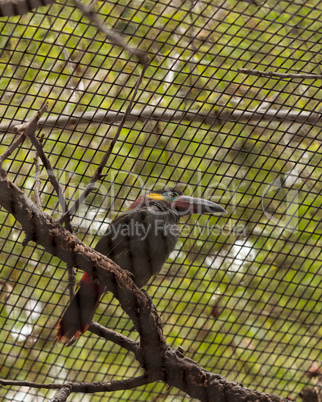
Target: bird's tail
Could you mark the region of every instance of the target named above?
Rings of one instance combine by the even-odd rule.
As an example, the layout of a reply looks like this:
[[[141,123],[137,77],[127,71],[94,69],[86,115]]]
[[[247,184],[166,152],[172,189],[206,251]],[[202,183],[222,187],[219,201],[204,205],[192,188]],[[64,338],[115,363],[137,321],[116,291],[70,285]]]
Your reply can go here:
[[[104,287],[94,282],[89,274],[85,273],[82,278],[78,292],[75,295],[56,328],[57,332],[55,339],[63,342],[68,343],[77,339],[81,333],[85,333],[92,321],[94,314],[99,302],[100,297],[104,291]]]

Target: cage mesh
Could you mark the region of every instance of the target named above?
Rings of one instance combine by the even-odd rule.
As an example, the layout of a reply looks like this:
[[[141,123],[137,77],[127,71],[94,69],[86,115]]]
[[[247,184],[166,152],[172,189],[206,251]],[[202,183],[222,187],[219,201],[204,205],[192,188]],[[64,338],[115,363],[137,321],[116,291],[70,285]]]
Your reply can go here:
[[[225,207],[228,214],[220,217],[194,216],[181,220],[182,235],[162,272],[146,287],[162,318],[165,336],[172,347],[182,346],[186,354],[207,369],[251,388],[299,400],[299,391],[315,383],[306,374],[314,362],[321,362],[322,257],[321,243],[321,78],[303,78],[301,74],[321,74],[321,35],[322,7],[320,1],[253,1],[109,0],[95,3],[96,12],[105,26],[122,34],[128,45],[147,51],[151,59],[132,112],[109,159],[105,177],[88,197],[72,221],[79,238],[93,247],[112,219],[129,206],[138,195],[154,187],[179,185],[189,194],[211,199]],[[44,102],[49,101],[49,111],[41,121],[39,133],[44,135],[44,148],[64,189],[67,202],[74,201],[89,182],[115,133],[141,71],[139,62],[123,49],[110,43],[70,2],[56,2],[24,15],[0,19],[1,153],[13,142],[13,125],[34,116]],[[0,374],[2,378],[39,382],[102,381],[119,380],[143,373],[131,353],[88,332],[70,348],[54,342],[55,327],[68,303],[68,280],[66,266],[32,243],[22,246],[24,235],[13,217],[1,210],[0,327]],[[28,139],[4,164],[10,178],[33,199],[35,182],[34,151]],[[158,382],[134,390],[118,391],[108,395],[111,401],[163,400],[168,401],[187,400],[182,392]],[[136,340],[136,332],[128,332],[132,325],[111,294],[105,294],[93,319]],[[44,401],[52,398],[55,392],[24,387],[1,387],[0,398],[5,401]],[[41,172],[41,202],[44,211],[57,218],[63,213],[43,166]],[[297,75],[264,77],[242,72],[241,68]],[[100,401],[104,396],[73,394],[69,401]]]

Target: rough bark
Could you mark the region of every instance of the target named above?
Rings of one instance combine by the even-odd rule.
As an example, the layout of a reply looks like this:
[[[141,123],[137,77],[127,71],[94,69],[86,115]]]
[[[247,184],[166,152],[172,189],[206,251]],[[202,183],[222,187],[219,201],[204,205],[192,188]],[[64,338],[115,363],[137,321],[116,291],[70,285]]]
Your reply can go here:
[[[65,229],[55,220],[46,214],[27,198],[21,190],[7,179],[3,169],[0,173],[0,205],[13,215],[20,224],[29,241],[33,240],[51,254],[72,265],[92,275],[96,280],[105,285],[119,301],[124,311],[129,315],[140,335],[140,348],[132,347],[137,359],[146,372],[146,378],[150,381],[160,380],[183,391],[189,395],[202,401],[220,402],[247,401],[282,401],[283,399],[277,396],[261,393],[245,388],[240,384],[226,380],[225,378],[207,371],[191,359],[184,357],[181,352],[172,350],[167,344],[163,334],[161,321],[154,306],[148,296],[138,288],[128,274],[109,259],[84,244],[80,240]],[[82,384],[68,384],[68,391],[75,392],[81,392]],[[95,393],[106,390],[103,383],[95,389]],[[84,392],[89,392],[89,386],[87,385]]]

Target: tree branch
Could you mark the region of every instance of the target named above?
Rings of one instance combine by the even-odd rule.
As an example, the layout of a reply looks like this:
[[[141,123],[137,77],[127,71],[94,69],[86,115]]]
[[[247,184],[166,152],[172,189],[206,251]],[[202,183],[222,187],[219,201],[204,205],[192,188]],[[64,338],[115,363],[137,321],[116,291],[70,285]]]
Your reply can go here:
[[[6,150],[0,157],[0,168],[2,167],[2,163],[13,153],[15,149],[17,149],[20,144],[25,140],[26,137],[23,132]]]
[[[94,23],[99,30],[106,35],[107,39],[113,44],[122,48],[138,58],[140,62],[143,66],[148,66],[150,59],[147,53],[143,51],[133,47],[127,45],[124,40],[123,37],[116,32],[106,28],[92,7],[87,6],[78,0],[73,0],[76,7],[80,9],[85,16],[93,23]]]
[[[154,120],[164,122],[186,122],[201,123],[213,126],[219,126],[226,122],[253,123],[260,121],[282,121],[317,125],[322,123],[322,116],[321,112],[309,112],[292,109],[287,110],[279,109],[270,109],[261,111],[255,110],[239,110],[228,108],[224,108],[214,112],[187,111],[183,111],[158,109],[147,108],[143,110],[134,110],[127,116],[126,121],[130,123],[143,122],[150,120]],[[39,122],[39,126],[50,127],[65,127],[93,123],[99,124],[103,123],[110,124],[114,124],[121,121],[124,117],[124,113],[109,111],[96,111],[77,114],[70,116],[53,116]],[[14,121],[0,125],[0,132],[7,131],[12,127],[20,122]]]
[[[12,143],[0,157],[0,170],[3,163],[14,151],[28,136],[34,135],[38,127],[38,123],[40,118],[43,113],[47,111],[48,103],[45,103],[42,107],[37,113],[35,117],[24,123],[20,123],[14,127],[14,132],[18,132],[21,133],[17,140]]]
[[[35,117],[25,122],[14,127],[14,131],[21,132],[19,137],[0,157],[0,170],[4,160],[24,141],[28,135],[32,144],[36,150],[36,158],[34,159],[36,172],[35,185],[35,197],[36,205],[41,209],[41,204],[39,195],[40,181],[40,170],[38,158],[39,156],[46,169],[49,179],[55,190],[58,196],[59,202],[62,207],[64,213],[67,209],[67,205],[61,185],[56,178],[51,164],[43,150],[42,137],[40,141],[36,138],[36,132],[41,115],[48,110],[48,102],[46,102],[37,113]],[[69,289],[70,298],[74,297],[75,289],[76,274],[72,266],[67,265],[70,280]],[[69,215],[67,215],[65,221],[66,229],[72,232]],[[31,240],[27,235],[23,242],[24,246]]]
[[[42,162],[46,169],[49,179],[55,190],[58,196],[59,202],[63,209],[64,213],[67,209],[67,204],[63,194],[63,191],[59,183],[54,174],[53,169],[49,160],[46,156],[43,150],[42,142],[37,139],[36,135],[36,131],[39,125],[39,120],[43,113],[47,112],[48,108],[48,101],[40,108],[35,117],[27,121],[14,126],[14,131],[21,133],[18,139],[14,143],[10,145],[7,149],[0,157],[0,169],[1,169],[3,161],[8,158],[17,147],[24,141],[26,137],[29,137],[31,141],[33,146],[35,147],[37,156],[39,156]],[[36,165],[36,190],[39,183],[37,181],[39,178],[37,174],[37,168],[39,169],[39,165],[37,166],[37,162],[35,161]],[[66,226],[69,231],[72,231],[71,225],[66,218]],[[37,200],[38,205],[41,200]],[[36,192],[36,200],[37,198],[37,190]]]
[[[30,137],[31,141],[37,152],[37,154],[40,158],[43,164],[46,169],[49,179],[57,194],[59,202],[62,208],[64,213],[67,211],[68,207],[65,199],[63,190],[54,173],[54,171],[50,161],[44,153],[42,144],[36,137],[35,133],[31,133],[29,137]],[[66,217],[65,221],[67,230],[72,231],[69,217]]]
[[[34,159],[35,167],[35,189],[34,187],[35,202],[38,207],[41,208],[41,204],[39,192],[40,186],[40,171],[39,160],[38,153]]]
[[[139,343],[134,341],[127,337],[121,334],[107,328],[96,322],[92,322],[89,327],[89,331],[101,337],[118,345],[135,354],[136,356],[139,352],[140,347]]]
[[[75,236],[63,228],[58,222],[38,208],[32,201],[27,198],[21,190],[7,179],[2,169],[0,180],[0,204],[19,221],[28,238],[45,248],[47,252],[58,257],[64,262],[84,271],[91,275],[93,279],[105,285],[108,291],[112,292],[119,301],[124,311],[129,315],[141,337],[141,341],[147,346],[147,352],[155,341],[163,348],[167,346],[162,331],[161,321],[154,307],[145,293],[136,286],[130,276],[110,259],[85,245]],[[148,367],[150,363],[147,356],[143,359]]]
[[[65,229],[56,221],[46,214],[24,195],[22,191],[7,179],[5,172],[0,170],[0,204],[19,221],[28,238],[32,239],[49,253],[74,266],[88,273],[97,281],[103,284],[120,302],[122,308],[130,317],[140,335],[140,347],[136,357],[147,374],[144,378],[148,381],[162,380],[170,386],[174,386],[193,397],[203,401],[267,401],[274,402],[283,401],[280,397],[257,392],[245,388],[240,384],[228,381],[223,377],[209,372],[192,360],[173,350],[167,344],[162,332],[161,321],[154,306],[146,295],[135,284],[128,274],[107,257],[85,245],[76,237]],[[93,392],[107,391],[106,384],[110,384],[111,390],[116,386],[124,386],[124,382],[100,384]],[[84,385],[72,384],[72,392],[83,392]],[[127,381],[134,386],[142,385],[141,380],[131,379]],[[11,381],[1,380],[0,385],[18,385]],[[51,384],[50,389],[61,389],[55,384]],[[29,382],[22,385],[32,386]],[[67,387],[68,383],[62,386]]]
[[[282,73],[267,71],[263,71],[254,69],[238,68],[238,72],[250,75],[260,76],[272,78],[289,78],[294,79],[292,78],[301,79],[321,79],[322,75],[321,74],[299,73]]]
[[[39,389],[55,389],[59,390],[58,394],[51,400],[52,402],[57,401],[63,401],[62,396],[67,396],[72,392],[92,393],[103,392],[108,392],[120,390],[129,389],[135,388],[155,381],[155,379],[150,379],[146,374],[141,376],[117,381],[106,382],[86,383],[76,383],[54,384],[46,384],[24,381],[17,381],[0,379],[0,385],[4,386],[8,386],[31,387]]]

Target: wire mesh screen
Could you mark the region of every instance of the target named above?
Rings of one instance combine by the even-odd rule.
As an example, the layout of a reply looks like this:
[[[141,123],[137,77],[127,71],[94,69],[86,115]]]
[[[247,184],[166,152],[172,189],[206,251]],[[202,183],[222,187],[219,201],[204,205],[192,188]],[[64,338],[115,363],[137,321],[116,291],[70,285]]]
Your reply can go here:
[[[321,34],[322,7],[320,1],[180,1],[107,1],[95,3],[97,14],[106,28],[119,32],[128,45],[148,52],[151,59],[134,105],[108,162],[105,175],[71,221],[78,237],[93,247],[113,219],[141,194],[155,187],[180,186],[186,194],[213,200],[227,209],[227,216],[194,216],[181,219],[181,237],[162,270],[146,288],[161,316],[167,341],[174,348],[181,346],[187,355],[206,369],[258,390],[300,400],[299,392],[315,383],[306,374],[312,365],[321,362],[322,257],[321,250]],[[46,100],[50,108],[39,124],[44,148],[64,189],[67,202],[74,200],[89,182],[117,129],[141,71],[141,65],[130,53],[110,42],[72,3],[57,2],[24,15],[0,19],[1,153],[13,142],[13,125],[33,116]],[[2,378],[39,382],[106,381],[129,378],[143,372],[133,355],[89,332],[82,335],[71,348],[54,341],[56,325],[69,301],[66,265],[31,243],[23,247],[24,235],[14,218],[1,211],[0,324],[0,374]],[[159,382],[132,390],[117,391],[107,396],[72,394],[69,400],[97,401],[108,396],[111,401],[128,400],[186,400],[184,393]],[[35,181],[34,151],[27,140],[3,165],[11,179],[33,200]],[[137,332],[129,332],[132,323],[109,293],[101,301],[93,320],[137,340]],[[55,391],[23,387],[1,387],[1,400],[20,401],[50,400]],[[41,168],[41,202],[43,210],[57,219],[62,211],[45,169]],[[272,74],[263,77],[258,71]]]

